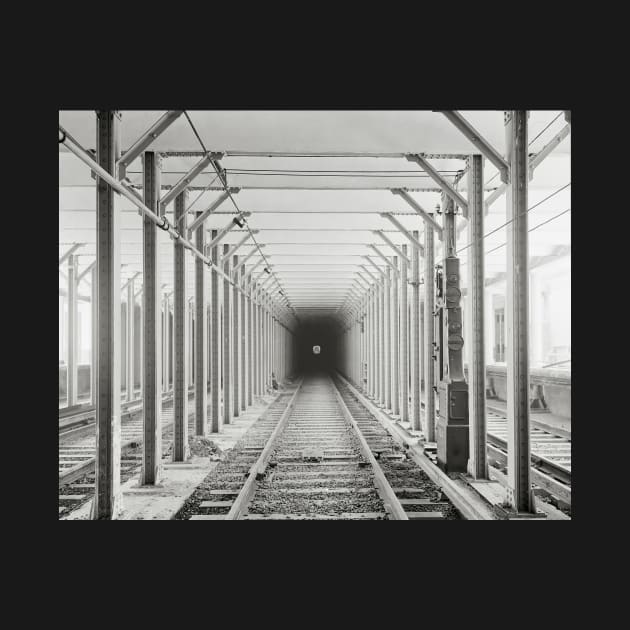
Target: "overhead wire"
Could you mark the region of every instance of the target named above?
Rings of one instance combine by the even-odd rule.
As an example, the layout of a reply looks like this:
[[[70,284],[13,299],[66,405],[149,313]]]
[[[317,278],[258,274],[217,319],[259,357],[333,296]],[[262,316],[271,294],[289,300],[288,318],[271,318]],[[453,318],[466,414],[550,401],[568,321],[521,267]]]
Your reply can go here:
[[[265,264],[265,268],[274,280],[284,295],[284,290],[277,277],[271,269],[269,263],[255,237],[242,211],[236,202],[227,184],[227,178],[223,179],[213,159],[210,163],[221,181],[225,191],[235,208],[238,214],[246,227],[262,258]],[[209,153],[195,127],[187,111],[183,111],[200,145],[208,157]],[[292,310],[292,307],[288,307]]]

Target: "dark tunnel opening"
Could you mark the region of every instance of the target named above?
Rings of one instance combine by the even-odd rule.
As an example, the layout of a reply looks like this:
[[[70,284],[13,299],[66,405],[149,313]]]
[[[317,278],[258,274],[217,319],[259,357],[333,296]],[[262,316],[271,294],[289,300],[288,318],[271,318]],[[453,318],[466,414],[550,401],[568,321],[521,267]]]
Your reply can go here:
[[[296,348],[296,367],[298,373],[307,376],[325,373],[332,373],[339,364],[339,345],[338,328],[333,321],[329,320],[318,321],[303,322],[299,327],[295,338]],[[320,348],[318,354],[313,350],[316,345]]]

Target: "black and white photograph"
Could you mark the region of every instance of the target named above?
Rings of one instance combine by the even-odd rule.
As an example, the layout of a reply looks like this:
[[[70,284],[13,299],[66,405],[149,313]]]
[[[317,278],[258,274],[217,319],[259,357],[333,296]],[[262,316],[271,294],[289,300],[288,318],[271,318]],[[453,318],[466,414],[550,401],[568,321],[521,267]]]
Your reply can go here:
[[[571,110],[546,109],[313,109],[59,109],[58,316],[58,520],[334,521],[571,520]]]

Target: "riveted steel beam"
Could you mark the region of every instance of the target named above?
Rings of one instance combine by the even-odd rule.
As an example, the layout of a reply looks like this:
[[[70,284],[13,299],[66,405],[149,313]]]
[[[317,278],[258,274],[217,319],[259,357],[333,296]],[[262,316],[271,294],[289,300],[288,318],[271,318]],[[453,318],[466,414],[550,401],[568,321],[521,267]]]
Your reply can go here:
[[[143,270],[142,315],[143,319],[142,356],[143,434],[143,451],[141,483],[145,485],[154,485],[160,482],[162,467],[162,424],[161,419],[162,397],[162,354],[161,350],[162,334],[160,302],[161,298],[159,252],[160,246],[157,225],[147,217],[143,217]],[[159,156],[153,152],[145,151],[143,155],[143,181],[144,203],[150,209],[159,214],[159,200],[161,161]]]
[[[386,236],[382,230],[376,230],[373,232],[377,235],[388,245],[395,251],[404,263],[410,264],[410,258],[403,254],[403,253],[399,246],[394,243]]]
[[[400,189],[392,189],[392,193],[401,197],[424,219],[425,223],[432,227],[437,232],[440,239],[442,239],[442,226],[434,220],[430,214],[420,206],[420,205],[407,191]]]
[[[194,232],[224,201],[228,199],[230,195],[228,192],[224,192],[204,210],[198,213],[196,219],[191,224],[189,228],[190,233]],[[238,188],[230,188],[230,194],[236,194],[241,190]],[[248,216],[252,213],[243,213]]]
[[[155,122],[121,157],[117,162],[118,179],[123,180],[126,176],[126,168],[149,147],[151,143],[155,140],[172,124],[176,121],[183,112],[183,110],[175,110],[173,111],[168,111]]]
[[[452,187],[450,183],[443,178],[438,172],[425,158],[418,154],[411,154],[406,156],[407,160],[415,162],[426,172],[455,203],[457,205],[461,207],[464,216],[467,216],[468,210],[468,205],[466,200]]]
[[[424,246],[420,243],[418,239],[413,236],[391,213],[385,212],[379,215],[389,220],[399,231],[405,235],[415,248],[419,250],[421,256],[424,256]],[[440,230],[442,229],[440,225]]]
[[[445,116],[488,160],[494,164],[499,171],[502,183],[509,183],[509,165],[494,147],[486,140],[481,135],[459,112],[454,110],[437,110]]]

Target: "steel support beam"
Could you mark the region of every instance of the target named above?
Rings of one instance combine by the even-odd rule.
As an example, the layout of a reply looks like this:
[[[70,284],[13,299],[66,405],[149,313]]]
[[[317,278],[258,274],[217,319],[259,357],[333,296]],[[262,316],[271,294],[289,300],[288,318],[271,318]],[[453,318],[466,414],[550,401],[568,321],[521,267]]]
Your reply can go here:
[[[507,283],[506,310],[507,370],[507,435],[508,457],[508,500],[517,512],[535,513],[535,504],[530,482],[530,447],[528,321],[529,298],[528,279],[528,129],[527,111],[515,110],[506,113],[506,144],[512,175],[511,184],[507,192]]]
[[[403,261],[407,264],[410,264],[410,259],[404,255],[400,247],[394,243],[386,236],[382,230],[375,230],[374,233],[380,237],[384,242],[392,248],[401,259]]]
[[[206,219],[230,196],[227,192],[225,192],[216,199],[204,210],[197,212],[197,215],[194,221],[190,224],[189,233],[192,234],[199,226],[203,224]],[[236,194],[240,190],[237,188],[231,188],[229,192]]]
[[[420,253],[418,248],[412,248],[411,279],[412,288],[411,297],[411,324],[410,328],[411,346],[410,366],[411,376],[411,396],[412,400],[411,409],[411,421],[412,429],[416,431],[421,431],[421,369],[420,336],[422,333],[420,323],[420,280],[419,263]],[[419,236],[419,231],[414,231],[413,236],[417,240]],[[431,232],[432,231],[425,226],[425,231]]]
[[[257,290],[257,284],[252,278],[250,281],[250,290],[252,315],[251,319],[252,323],[252,332],[251,336],[252,342],[252,387],[253,397],[259,397],[260,393],[259,356],[260,352],[259,345],[260,338],[259,337],[259,306],[255,299],[255,295]]]
[[[252,297],[252,289],[251,284],[247,288],[247,309],[248,313],[247,322],[248,326],[247,331],[247,407],[253,405],[253,397],[255,386],[255,344],[254,340],[255,330],[255,309]],[[247,283],[244,279],[244,267],[241,267],[241,282]]]
[[[74,243],[59,259],[59,266],[60,266],[72,255],[85,244],[83,243]]]
[[[240,296],[237,283],[232,288],[232,309],[233,307],[232,320],[233,324],[232,337],[233,344],[232,349],[233,373],[233,394],[232,398],[233,406],[233,416],[236,417],[240,416],[240,395],[242,362],[240,354],[242,329],[241,331],[241,319],[242,313]],[[230,254],[231,248],[228,247],[225,257],[228,261],[231,259]],[[233,268],[238,262],[238,256],[232,256]]]
[[[452,187],[450,183],[445,180],[431,164],[419,154],[406,155],[407,160],[415,162],[435,181],[445,194],[447,194],[454,202],[458,206],[462,209],[464,216],[467,216],[468,212],[468,205],[466,200]]]
[[[232,389],[233,377],[232,365],[233,335],[232,324],[232,301],[231,286],[225,279],[223,282],[223,314],[222,323],[223,331],[222,335],[223,351],[223,420],[224,424],[230,424],[232,419],[232,397],[233,393]],[[229,249],[229,245],[224,244],[222,260],[223,264],[223,270],[226,276],[230,277],[231,261],[225,257]]]
[[[488,141],[484,139],[474,127],[457,111],[438,110],[484,155],[488,160],[494,164],[499,171],[502,183],[509,183],[509,165],[494,147],[492,147]]]
[[[425,295],[424,306],[424,372],[425,402],[424,433],[426,441],[435,443],[435,392],[434,388],[435,374],[435,361],[434,354],[436,350],[434,343],[434,317],[435,303],[434,260],[435,252],[433,231],[424,227],[425,248],[424,291]]]
[[[118,174],[118,179],[123,180],[126,176],[126,168],[150,146],[158,136],[162,134],[170,125],[176,121],[183,112],[183,110],[168,111],[155,122],[125,153],[117,162]]]
[[[401,263],[400,310],[400,365],[399,369],[400,375],[400,414],[402,423],[409,421],[409,369],[408,308],[408,268],[407,245],[402,245],[402,251],[403,257]]]
[[[228,253],[227,258],[231,258],[235,253],[253,234],[257,234],[260,230],[252,230],[251,234],[247,233],[243,238],[231,247]],[[232,270],[233,274],[237,271],[236,266],[234,266]]]
[[[379,404],[385,406],[386,397],[385,392],[386,388],[387,372],[385,364],[386,360],[385,349],[385,338],[386,334],[385,323],[385,277],[381,284],[379,292],[379,331],[378,335],[379,343],[379,355],[378,359],[379,369]]]
[[[92,342],[91,347],[91,405],[96,406],[97,400],[96,396],[97,388],[97,369],[98,347],[98,306],[97,291],[98,279],[96,261],[92,267],[91,272],[91,322],[92,330],[91,338]]]
[[[120,206],[114,203],[114,190],[100,177],[96,179],[96,239],[98,323],[98,356],[97,363],[95,493],[91,510],[91,518],[96,520],[117,518],[122,507],[122,496],[120,490],[120,407],[121,351],[120,240],[121,216]],[[114,176],[118,149],[119,111],[97,111],[97,163],[109,176]]]
[[[392,193],[401,197],[422,217],[424,221],[438,233],[438,237],[442,240],[442,226],[433,219],[431,214],[424,210],[416,200],[407,192],[401,189],[391,189]],[[389,213],[382,213],[389,215],[387,218],[391,216]]]
[[[134,347],[135,341],[134,337],[135,293],[134,281],[132,277],[127,284],[126,330],[126,368],[125,372],[126,380],[126,400],[131,402],[134,398]]]
[[[143,321],[142,354],[143,438],[143,453],[141,483],[145,485],[154,485],[160,482],[162,469],[161,376],[161,315],[160,308],[161,294],[158,227],[149,219],[143,216],[143,276],[142,311]],[[159,215],[160,172],[160,157],[153,152],[143,152],[143,190],[144,204]]]
[[[400,354],[399,319],[399,314],[398,257],[394,255],[393,259],[394,271],[392,281],[391,300],[392,298],[391,313],[391,350],[390,348],[392,372],[391,379],[392,384],[391,395],[391,406],[392,414],[396,416],[400,414],[400,369],[399,358]],[[406,265],[403,260],[402,265]]]
[[[534,171],[547,156],[554,151],[557,147],[571,132],[571,125],[567,124],[560,132],[537,153],[529,159],[529,180],[533,178]]]
[[[413,245],[415,249],[418,249],[421,256],[424,256],[424,247],[391,213],[380,213],[380,216],[389,220],[400,232],[404,234]]]
[[[78,398],[78,367],[77,363],[78,353],[77,343],[79,338],[78,333],[78,283],[77,279],[78,265],[78,258],[73,254],[68,257],[68,338],[67,351],[68,355],[67,372],[67,403],[69,407],[76,405]]]
[[[384,386],[385,390],[384,402],[385,408],[391,410],[392,406],[391,396],[392,388],[392,333],[391,310],[391,284],[392,270],[388,263],[386,271],[384,286],[384,352],[385,376]]]
[[[163,213],[167,205],[172,201],[189,186],[194,178],[196,178],[211,161],[210,155],[206,155],[183,176],[164,196],[161,200],[160,203]],[[183,222],[186,220],[182,219],[180,220]],[[174,225],[179,226],[177,222]]]
[[[240,294],[240,310],[241,358],[241,381],[240,390],[241,394],[240,401],[240,409],[244,412],[247,408],[248,404],[247,400],[248,386],[249,359],[247,338],[249,333],[249,313],[248,298],[243,290]],[[244,274],[244,268],[241,267],[240,273],[241,279]],[[238,257],[234,257],[235,268],[238,262]]]
[[[174,422],[172,460],[176,462],[186,461],[189,456],[188,431],[188,355],[187,351],[188,343],[188,303],[186,291],[186,247],[177,239],[174,243],[174,298],[173,302],[174,316],[174,392],[173,396]],[[174,220],[182,223],[182,232],[186,227],[186,217],[187,191],[183,190],[175,199],[174,208]]]
[[[211,271],[211,311],[210,334],[211,388],[211,433],[220,433],[222,426],[221,399],[222,364],[221,355],[222,347],[221,324],[221,301],[220,280],[217,270],[219,262],[218,246],[215,245],[211,250],[211,258],[214,266]],[[212,230],[211,237],[216,237],[217,230]]]
[[[469,210],[468,227],[468,240],[470,247],[468,262],[468,284],[467,311],[470,350],[468,365],[469,395],[469,453],[468,472],[476,479],[488,479],[486,431],[484,311],[484,240],[483,181],[483,160],[481,155],[471,155],[469,162],[468,179]]]
[[[195,432],[197,436],[205,436],[207,432],[208,416],[208,389],[207,385],[208,377],[208,341],[207,336],[208,324],[206,272],[205,265],[201,259],[195,258],[195,265],[195,354],[194,358],[195,364],[194,376],[195,394]],[[195,243],[197,248],[204,253],[206,245],[206,231],[202,221],[201,228],[195,232]]]
[[[258,246],[258,248],[252,249],[252,251],[240,260],[238,265],[233,269],[233,273],[237,272],[246,262],[248,262],[251,257],[259,253],[258,250],[259,249],[265,246],[264,244]]]
[[[371,244],[370,243],[369,247],[375,251],[378,255],[386,264],[389,272],[391,269],[395,275],[399,275],[399,271],[394,267],[393,263],[390,258],[381,253],[375,245]]]

